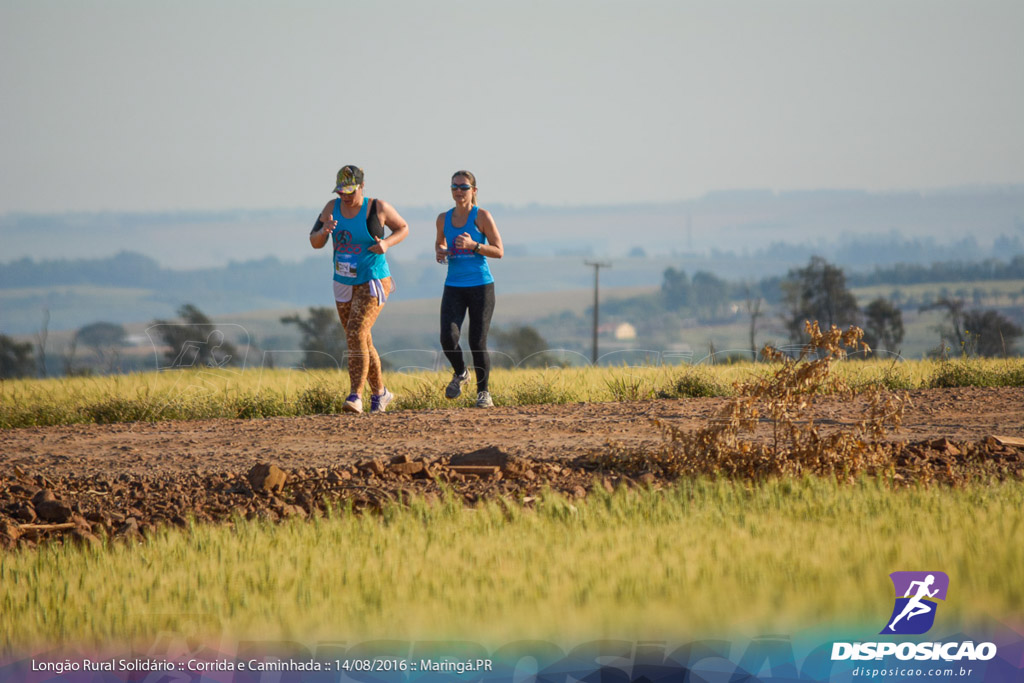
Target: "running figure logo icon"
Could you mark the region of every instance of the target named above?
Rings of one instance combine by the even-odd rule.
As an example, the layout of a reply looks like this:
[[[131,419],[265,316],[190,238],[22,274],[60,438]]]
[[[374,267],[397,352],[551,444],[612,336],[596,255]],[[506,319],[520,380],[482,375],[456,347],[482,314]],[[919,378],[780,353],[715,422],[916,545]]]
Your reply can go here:
[[[880,633],[885,634],[917,635],[925,633],[933,627],[937,605],[936,600],[946,600],[949,583],[949,578],[944,572],[934,571],[902,571],[889,574],[895,589],[896,598],[893,611],[886,626]]]

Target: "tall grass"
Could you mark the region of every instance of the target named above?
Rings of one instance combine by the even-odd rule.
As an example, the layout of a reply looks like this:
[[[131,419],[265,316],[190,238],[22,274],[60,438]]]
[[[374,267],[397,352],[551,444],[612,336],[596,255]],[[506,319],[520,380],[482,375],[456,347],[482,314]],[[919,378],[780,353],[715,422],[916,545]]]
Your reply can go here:
[[[663,492],[622,490],[613,495],[595,494],[580,504],[546,494],[533,509],[497,500],[473,510],[456,499],[386,508],[382,515],[335,514],[328,518],[276,525],[238,520],[230,526],[194,526],[187,532],[161,532],[141,546],[114,544],[108,549],[50,545],[35,551],[0,554],[0,630],[12,645],[134,643],[167,631],[191,636],[301,640],[398,638],[465,639],[497,644],[521,638],[571,640],[595,637],[672,638],[755,635],[842,624],[882,627],[893,602],[888,574],[895,570],[939,569],[948,573],[965,599],[949,600],[939,612],[937,626],[950,629],[965,621],[1024,613],[1024,487],[1018,482],[988,487],[912,489],[894,492],[869,479],[847,487],[820,478],[747,486],[691,479]]]
[[[171,419],[251,418],[340,412],[348,387],[348,374],[337,371],[203,369],[107,376],[0,381],[0,428],[86,423],[152,421]],[[770,373],[768,364],[738,363],[726,365],[563,368],[511,370],[495,369],[489,386],[496,405],[503,406],[683,398],[730,395],[733,384]],[[834,371],[854,387],[880,384],[892,390],[955,386],[1024,386],[1024,359],[996,360],[969,359],[949,361],[848,361],[837,364]],[[445,400],[442,392],[451,375],[440,372],[418,371],[384,375],[388,388],[399,397],[391,409],[430,409],[471,406],[476,395],[472,388],[454,402]]]

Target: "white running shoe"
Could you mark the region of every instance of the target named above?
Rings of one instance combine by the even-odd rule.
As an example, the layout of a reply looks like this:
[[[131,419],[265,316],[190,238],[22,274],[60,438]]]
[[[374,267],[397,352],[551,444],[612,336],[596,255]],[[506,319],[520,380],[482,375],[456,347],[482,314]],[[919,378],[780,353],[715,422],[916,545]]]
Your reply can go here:
[[[371,404],[370,413],[384,413],[387,407],[395,397],[393,393],[384,388],[382,395],[371,395]]]
[[[469,369],[467,368],[460,374],[454,374],[452,379],[445,389],[445,395],[447,399],[454,399],[460,396],[462,392],[462,385],[469,381]]]
[[[486,408],[493,407],[493,402],[490,395],[488,391],[482,391],[478,393],[476,401],[476,407],[481,408]]]
[[[362,400],[357,394],[350,394],[343,405],[343,411],[354,413],[362,413]]]

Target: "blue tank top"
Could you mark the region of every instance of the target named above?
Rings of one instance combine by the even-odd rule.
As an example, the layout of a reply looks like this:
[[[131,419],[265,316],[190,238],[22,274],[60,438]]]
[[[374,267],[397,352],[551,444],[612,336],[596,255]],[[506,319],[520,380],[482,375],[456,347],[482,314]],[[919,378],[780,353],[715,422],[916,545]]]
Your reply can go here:
[[[445,213],[444,233],[448,249],[448,268],[445,286],[466,287],[484,285],[494,281],[489,268],[486,257],[467,249],[459,249],[454,247],[457,235],[468,232],[473,241],[486,244],[486,236],[476,227],[477,207],[473,206],[469,213],[465,226],[457,228],[452,225],[454,208]]]
[[[341,198],[336,199],[332,216],[338,222],[332,233],[334,252],[334,281],[349,285],[363,284],[372,279],[382,279],[391,275],[384,255],[373,253],[368,248],[377,242],[369,233],[366,222],[368,198],[364,197],[363,202],[357,215],[353,219],[345,218],[341,212]]]

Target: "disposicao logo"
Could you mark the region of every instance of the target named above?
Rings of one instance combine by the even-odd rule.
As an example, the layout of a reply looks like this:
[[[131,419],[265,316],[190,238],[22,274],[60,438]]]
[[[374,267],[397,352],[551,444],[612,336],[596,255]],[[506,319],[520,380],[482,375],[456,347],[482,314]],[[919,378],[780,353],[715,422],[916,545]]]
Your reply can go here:
[[[879,634],[917,635],[927,633],[933,626],[938,605],[937,600],[946,600],[950,578],[942,571],[898,571],[890,574],[896,596],[893,611],[885,627]]]
[[[928,632],[934,624],[938,601],[946,599],[949,586],[949,577],[942,571],[900,571],[889,574],[895,589],[895,600],[892,613],[880,635],[919,635]],[[971,641],[954,642],[833,642],[831,660],[879,660],[892,655],[901,660],[988,661],[997,655],[997,647],[991,642],[975,643]]]

